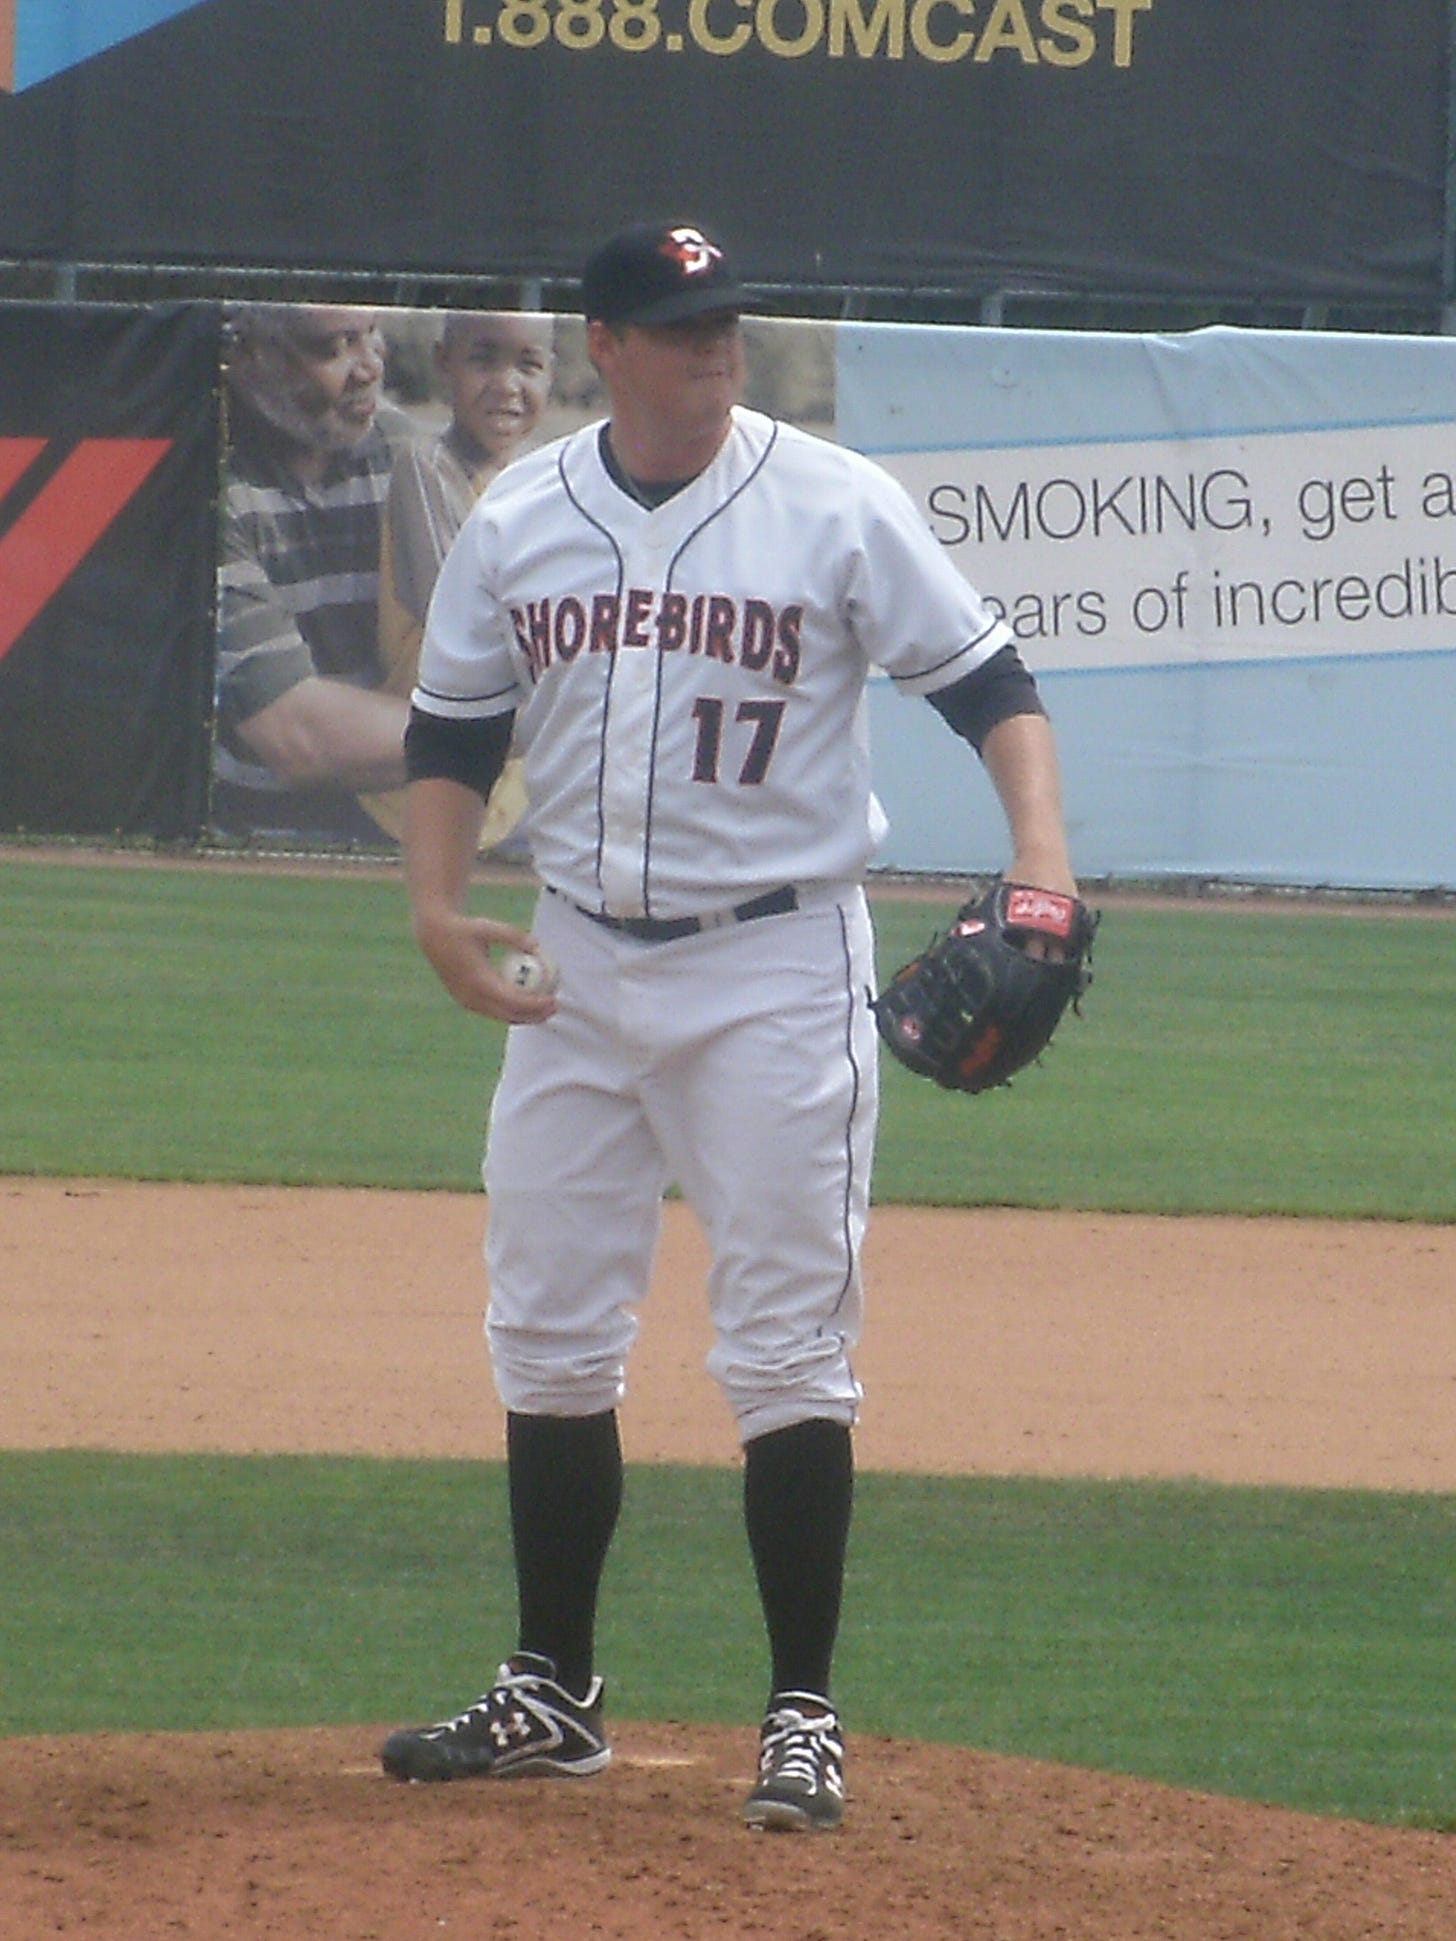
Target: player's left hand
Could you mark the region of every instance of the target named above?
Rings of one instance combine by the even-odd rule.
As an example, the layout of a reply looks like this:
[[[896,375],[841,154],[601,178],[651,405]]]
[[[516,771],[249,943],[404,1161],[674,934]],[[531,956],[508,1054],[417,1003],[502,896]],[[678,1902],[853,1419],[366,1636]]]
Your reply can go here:
[[[1002,882],[961,908],[948,934],[931,940],[924,952],[897,972],[873,1006],[879,1033],[894,1056],[910,1070],[949,1089],[975,1093],[1005,1084],[1044,1051],[1067,1007],[1077,1008],[1091,980],[1091,950],[1098,919],[1076,896],[1031,885]],[[1027,947],[1036,938],[1047,948],[1035,954]]]
[[[1078,885],[1065,854],[1051,856],[1018,851],[1004,877],[1004,881],[1034,888],[1079,901]],[[1019,937],[1020,947],[1026,956],[1038,961],[1061,964],[1071,955],[1067,941],[1045,932],[1027,929]]]

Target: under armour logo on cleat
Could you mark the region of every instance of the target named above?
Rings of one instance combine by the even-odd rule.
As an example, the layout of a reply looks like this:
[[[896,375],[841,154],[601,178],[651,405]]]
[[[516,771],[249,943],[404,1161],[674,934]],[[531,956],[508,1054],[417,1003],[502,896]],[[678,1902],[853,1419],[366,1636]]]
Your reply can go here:
[[[525,1741],[530,1735],[530,1723],[525,1713],[518,1709],[506,1720],[493,1722],[490,1728],[491,1734],[501,1751],[506,1750],[512,1740]]]

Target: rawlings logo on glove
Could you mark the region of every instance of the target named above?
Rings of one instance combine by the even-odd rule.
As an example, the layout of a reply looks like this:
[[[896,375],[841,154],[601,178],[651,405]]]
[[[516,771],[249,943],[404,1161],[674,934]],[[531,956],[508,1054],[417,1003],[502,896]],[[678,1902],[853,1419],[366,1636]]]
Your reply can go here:
[[[946,1088],[975,1093],[1005,1084],[1044,1051],[1069,1004],[1076,1011],[1092,977],[1091,953],[1099,916],[1075,897],[1026,885],[1001,883],[961,908],[947,935],[935,937],[923,952],[897,972],[873,1006],[881,1037],[895,1057],[910,1070]],[[1025,947],[1028,939],[1041,938],[1054,954],[1032,956]]]

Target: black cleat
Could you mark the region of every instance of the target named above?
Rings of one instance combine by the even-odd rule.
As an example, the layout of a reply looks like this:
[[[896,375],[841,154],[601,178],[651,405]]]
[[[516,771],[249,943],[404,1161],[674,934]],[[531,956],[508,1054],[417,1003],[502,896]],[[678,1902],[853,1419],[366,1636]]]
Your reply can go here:
[[[778,1693],[762,1725],[758,1781],[742,1812],[749,1828],[783,1831],[828,1831],[839,1826],[844,1813],[843,1736],[837,1716],[824,1701],[806,1693]]]
[[[595,1677],[584,1699],[574,1699],[555,1681],[555,1666],[547,1659],[522,1652],[501,1665],[495,1684],[462,1713],[434,1725],[395,1731],[382,1745],[380,1757],[385,1773],[403,1781],[436,1782],[478,1777],[587,1776],[605,1769],[612,1757],[602,1726],[602,1680]]]

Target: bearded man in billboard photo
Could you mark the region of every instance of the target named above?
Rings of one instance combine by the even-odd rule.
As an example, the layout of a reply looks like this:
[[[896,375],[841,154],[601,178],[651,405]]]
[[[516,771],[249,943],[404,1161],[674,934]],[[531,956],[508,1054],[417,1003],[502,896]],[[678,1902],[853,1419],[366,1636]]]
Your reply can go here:
[[[359,792],[393,789],[404,781],[402,741],[409,704],[386,689],[378,626],[382,515],[394,458],[417,434],[405,413],[382,399],[386,347],[373,309],[248,302],[228,312],[224,376],[228,439],[223,485],[212,821],[221,835],[383,846],[387,839],[358,802]]]

